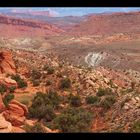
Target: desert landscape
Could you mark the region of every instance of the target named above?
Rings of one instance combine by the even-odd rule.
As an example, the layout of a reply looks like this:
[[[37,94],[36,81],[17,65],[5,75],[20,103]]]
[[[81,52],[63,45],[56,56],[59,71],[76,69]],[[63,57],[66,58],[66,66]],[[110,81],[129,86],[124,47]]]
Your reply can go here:
[[[56,17],[50,11],[17,10],[10,8],[13,10],[4,10],[0,9],[0,133],[80,133],[84,132],[97,133],[140,133],[140,46],[140,10],[124,12],[122,11],[117,12],[93,13],[78,16],[74,15]]]

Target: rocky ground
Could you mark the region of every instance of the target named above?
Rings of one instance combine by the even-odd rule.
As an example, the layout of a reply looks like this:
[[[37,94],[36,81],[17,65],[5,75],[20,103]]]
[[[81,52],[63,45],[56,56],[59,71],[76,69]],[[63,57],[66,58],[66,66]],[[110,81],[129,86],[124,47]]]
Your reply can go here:
[[[82,107],[85,108],[91,112],[94,112],[93,123],[92,127],[91,132],[119,132],[117,131],[126,132],[130,132],[134,122],[139,120],[140,110],[140,93],[139,82],[135,76],[122,71],[118,71],[101,67],[94,69],[83,67],[74,66],[66,61],[62,60],[62,61],[54,54],[49,54],[43,55],[43,53],[36,51],[32,52],[25,50],[23,51],[15,49],[9,50],[1,49],[0,56],[0,83],[5,85],[8,87],[15,86],[16,88],[12,94],[14,94],[15,98],[11,100],[7,107],[3,102],[5,95],[10,94],[7,90],[4,94],[0,95],[0,128],[0,132],[25,132],[24,127],[25,124],[33,125],[37,120],[33,119],[29,120],[27,116],[29,107],[34,96],[36,92],[45,92],[51,89],[55,90],[63,97],[67,96],[71,93],[75,95],[80,95],[82,102]],[[86,96],[96,96],[100,87],[105,89],[110,88],[112,91],[113,97],[116,101],[108,110],[104,110],[103,106],[90,105],[85,102]],[[27,87],[23,88],[20,88],[16,85],[18,84],[15,80],[11,79],[11,74],[19,74],[27,83]],[[68,90],[63,90],[59,89],[59,85],[62,78],[67,77],[72,81],[72,87]],[[40,84],[34,87],[31,78],[31,71],[34,69],[41,73],[41,78],[38,79]],[[53,73],[48,75],[44,69],[45,64],[46,66],[53,67],[54,71]],[[46,128],[46,132],[59,132],[56,130],[52,130],[47,126],[42,126]],[[103,95],[100,100],[103,101],[109,95]],[[65,108],[67,106],[64,102],[60,105]],[[46,81],[51,81],[51,85],[46,85]]]

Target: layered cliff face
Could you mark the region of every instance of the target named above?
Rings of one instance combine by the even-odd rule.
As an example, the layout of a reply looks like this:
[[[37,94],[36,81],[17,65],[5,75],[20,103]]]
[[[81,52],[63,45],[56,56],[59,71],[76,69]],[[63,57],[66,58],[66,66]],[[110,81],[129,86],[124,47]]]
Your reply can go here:
[[[0,35],[4,37],[6,36],[7,37],[12,37],[16,36],[14,37],[27,36],[43,36],[52,35],[56,35],[60,33],[65,32],[63,30],[53,25],[49,24],[46,22],[42,22],[38,21],[21,19],[17,18],[14,18],[6,16],[0,15],[0,31],[1,31]]]
[[[10,52],[6,51],[1,51],[0,54],[0,73],[3,74],[3,73],[10,74],[15,74],[16,70],[16,68],[14,62],[12,58],[12,54]]]
[[[140,12],[130,12],[128,13],[113,13],[107,14],[91,15],[87,21],[83,22],[82,22],[74,27],[70,32],[71,34],[78,35],[109,35],[117,33],[140,33],[139,29],[140,27]]]

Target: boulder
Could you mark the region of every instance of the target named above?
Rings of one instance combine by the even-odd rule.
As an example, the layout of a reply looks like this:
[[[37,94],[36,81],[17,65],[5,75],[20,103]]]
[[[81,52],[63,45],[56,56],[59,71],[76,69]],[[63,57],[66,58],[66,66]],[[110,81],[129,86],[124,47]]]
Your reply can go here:
[[[26,117],[25,119],[25,116],[20,117],[20,116],[13,114],[9,114],[9,112],[5,112],[3,113],[6,120],[10,122],[13,126],[17,126],[18,127],[24,125],[25,121]]]
[[[12,132],[12,126],[10,122],[6,121],[3,115],[1,113],[0,116],[0,133],[8,133]]]
[[[7,86],[8,87],[14,86],[17,87],[17,85],[16,81],[8,77],[4,77],[6,76],[4,74],[0,74],[0,84],[3,84]]]
[[[16,81],[10,78],[5,78],[4,80],[5,84],[9,87],[13,86],[17,87],[17,85]]]
[[[14,100],[10,102],[9,105],[8,109],[3,112],[3,114],[6,120],[10,122],[12,122],[10,123],[14,126],[20,126],[24,124],[25,122],[25,118],[26,120],[25,115],[27,114],[28,110],[26,106],[22,104],[15,100]]]
[[[12,100],[9,105],[13,104],[18,106],[24,110],[24,114],[25,116],[28,112],[28,110],[27,106],[15,100]]]
[[[27,132],[23,129],[22,128],[13,126],[12,129],[12,133],[24,133]]]

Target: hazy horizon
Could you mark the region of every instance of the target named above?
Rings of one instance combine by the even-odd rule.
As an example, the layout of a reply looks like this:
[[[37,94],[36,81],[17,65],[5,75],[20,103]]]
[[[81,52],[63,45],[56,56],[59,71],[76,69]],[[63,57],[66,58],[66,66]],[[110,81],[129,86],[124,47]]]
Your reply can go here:
[[[10,7],[4,8],[0,7],[0,13],[12,12],[15,13],[21,12],[25,12],[29,13],[27,12],[40,11],[47,11],[49,12],[51,16],[55,17],[72,16],[81,16],[94,13],[98,13],[115,12],[123,12],[136,11],[140,10],[140,7],[129,7],[131,8],[123,7],[125,8],[121,7],[114,8],[110,7],[89,7],[91,8],[87,7],[77,7],[79,8],[73,7],[75,8],[71,7],[69,8],[68,6],[67,8],[63,7],[59,8],[55,7],[36,7],[38,8],[30,7],[28,8],[24,7],[18,8],[20,7],[16,7],[10,8],[12,7],[8,8]]]

